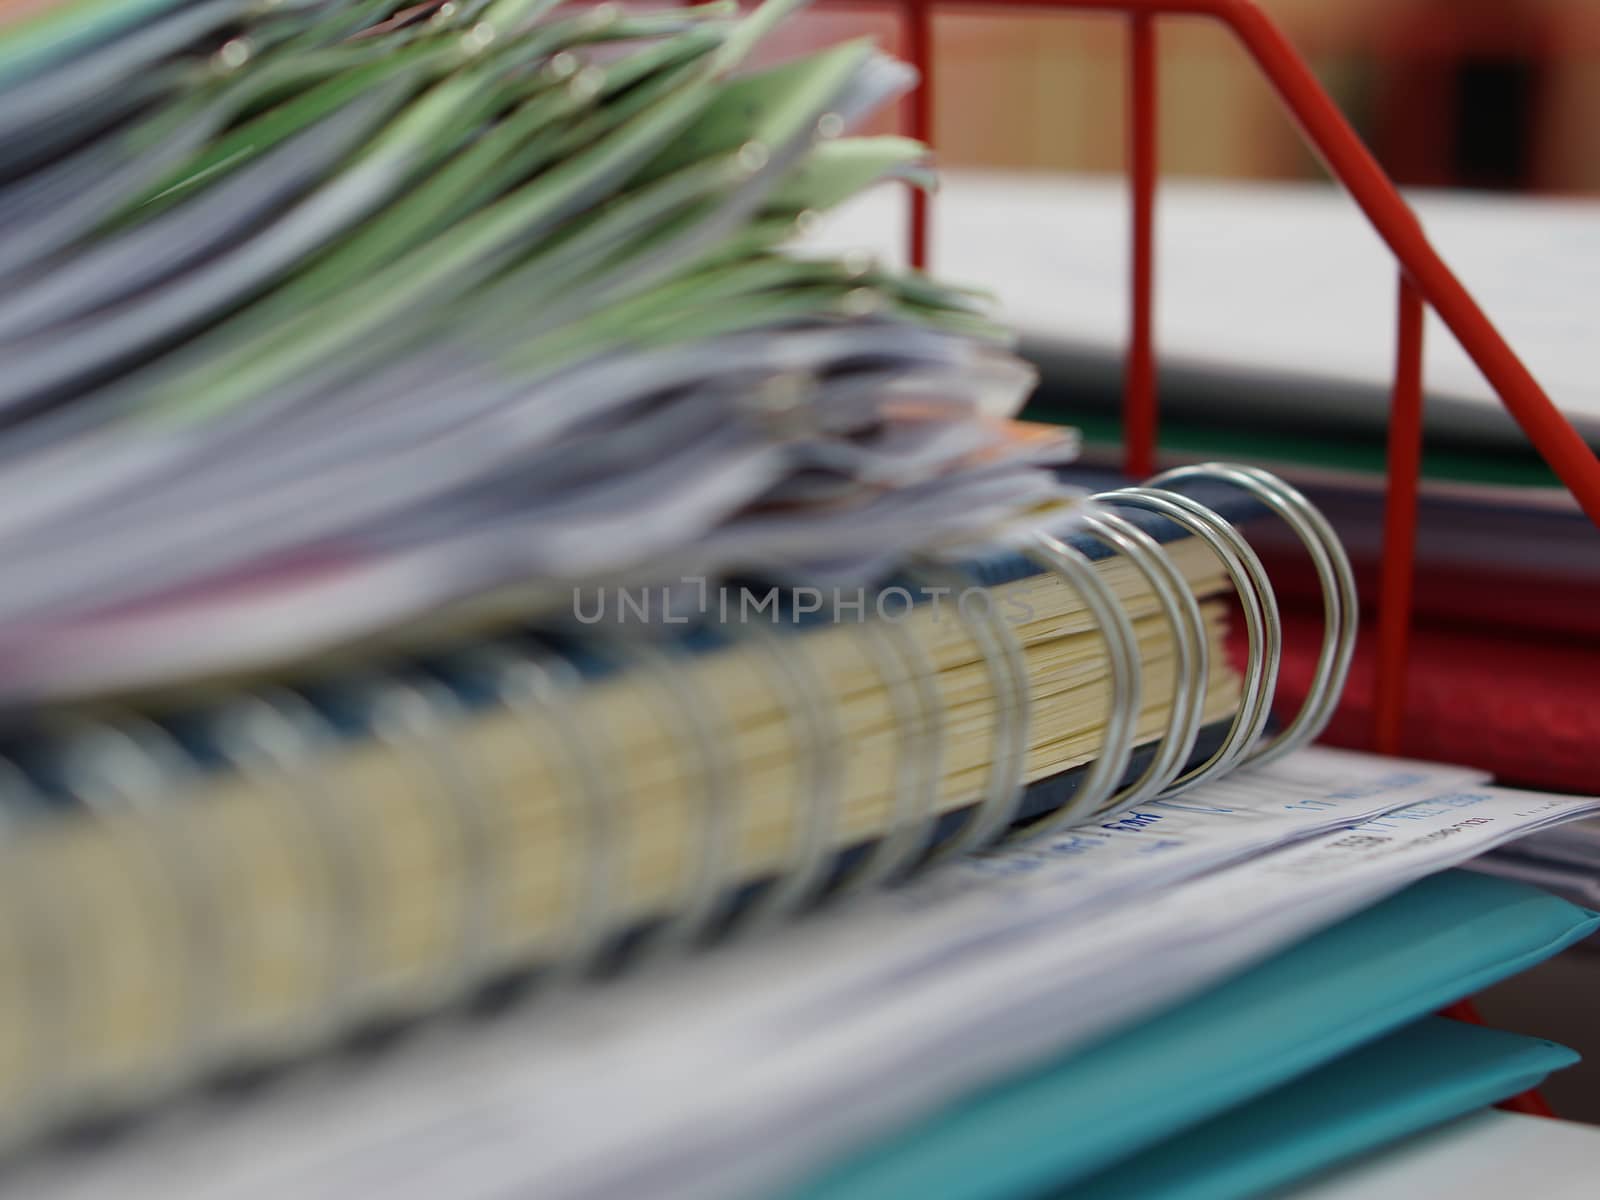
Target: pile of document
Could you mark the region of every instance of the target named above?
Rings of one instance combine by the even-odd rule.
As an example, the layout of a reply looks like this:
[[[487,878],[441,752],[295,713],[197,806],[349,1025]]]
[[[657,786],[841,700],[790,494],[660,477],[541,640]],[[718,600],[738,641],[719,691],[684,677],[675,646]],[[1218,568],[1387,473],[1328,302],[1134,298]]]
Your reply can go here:
[[[819,213],[880,179],[926,182],[923,147],[903,139],[842,136],[913,83],[913,73],[860,40],[759,70],[750,55],[795,4],[780,0],[743,15],[731,2],[646,12],[535,0],[456,0],[436,6],[330,0],[278,4],[98,1],[48,11],[0,31],[0,550],[0,685],[12,701],[133,686],[285,660],[520,587],[518,611],[570,616],[571,584],[747,574],[857,583],[880,577],[906,548],[977,537],[1069,494],[1037,464],[1071,457],[1072,435],[1020,437],[1007,424],[1033,382],[975,296],[859,258],[795,259],[782,247]]]
[[[1578,821],[1571,824],[1527,838],[1474,862],[1473,869],[1538,886],[1587,907],[1600,907],[1600,821]]]
[[[1407,1026],[1466,989],[1508,974],[1594,931],[1600,917],[1527,889],[1459,873],[1396,891],[1513,838],[1595,810],[1598,802],[1491,788],[1473,771],[1311,749],[1280,764],[1052,841],[954,863],[911,886],[850,905],[763,942],[736,945],[495,1016],[429,1028],[376,1057],[271,1081],[238,1097],[170,1110],[111,1146],[31,1163],[20,1178],[31,1196],[507,1196],[919,1195],[936,1178],[942,1195],[1021,1196],[1080,1182],[1093,1194],[1169,1195],[1117,1183],[1120,1171],[1151,1171],[1165,1141],[1263,1095],[1280,1107],[1303,1076],[1323,1121],[1360,1134],[1308,1147],[1268,1122],[1235,1160],[1286,1159],[1261,1178],[1279,1182],[1506,1096],[1574,1058],[1550,1044],[1486,1031]],[[1371,1095],[1314,1082],[1377,1038],[1376,1062],[1401,1054],[1410,1065]],[[1176,1196],[1205,1181],[1203,1153],[1166,1184]],[[1039,1108],[1041,1079],[1069,1091],[1073,1107]],[[1262,1189],[1214,1184],[1203,1195],[1244,1196]],[[1352,1059],[1358,1076],[1384,1068]]]
[[[1600,916],[1525,886],[1447,868],[1600,807],[1591,800],[1491,788],[1481,772],[1305,748],[1342,684],[1358,616],[1342,548],[1292,487],[1224,464],[1167,492],[1093,496],[1061,479],[1076,434],[1013,421],[1035,380],[980,296],[858,254],[795,249],[824,213],[875,183],[930,184],[923,146],[850,131],[916,81],[865,41],[778,61],[770,41],[799,0],[652,8],[530,0],[81,0],[0,20],[0,987],[0,1166],[30,1197],[657,1197],[821,1196],[1246,1195],[1518,1092],[1571,1060],[1559,1046],[1426,1019],[1443,1004],[1593,933]],[[1325,646],[1304,719],[1265,741],[1284,624],[1264,570],[1235,524],[1283,515],[1326,568]],[[1225,651],[1235,597],[1252,650],[1239,670]]]

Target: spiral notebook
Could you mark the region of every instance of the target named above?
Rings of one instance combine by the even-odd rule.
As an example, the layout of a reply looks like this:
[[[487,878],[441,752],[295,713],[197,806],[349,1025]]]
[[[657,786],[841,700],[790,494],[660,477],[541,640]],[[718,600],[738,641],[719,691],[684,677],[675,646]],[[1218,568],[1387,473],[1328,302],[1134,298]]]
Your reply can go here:
[[[46,721],[7,742],[8,812],[32,815],[5,844],[7,969],[0,1042],[9,1048],[5,1108],[14,1129],[130,1107],[194,1079],[274,1062],[471,997],[513,978],[599,968],[717,934],[744,931],[1024,828],[1031,833],[1114,816],[1135,803],[1213,778],[1249,754],[1280,753],[1316,733],[1314,705],[1270,741],[1260,742],[1278,647],[1269,583],[1251,570],[1251,550],[1227,520],[1295,509],[1291,493],[1262,473],[1212,468],[1246,490],[1191,475],[1105,498],[1066,543],[1045,537],[1027,553],[999,546],[958,566],[935,563],[823,621],[792,591],[777,605],[675,640],[587,627],[562,640],[504,631],[289,681],[145,698],[129,713]],[[1242,675],[1223,653],[1230,575],[1238,577],[1252,650]],[[1329,612],[1330,680],[1352,624],[1336,605]],[[1298,523],[1327,564],[1339,552]]]

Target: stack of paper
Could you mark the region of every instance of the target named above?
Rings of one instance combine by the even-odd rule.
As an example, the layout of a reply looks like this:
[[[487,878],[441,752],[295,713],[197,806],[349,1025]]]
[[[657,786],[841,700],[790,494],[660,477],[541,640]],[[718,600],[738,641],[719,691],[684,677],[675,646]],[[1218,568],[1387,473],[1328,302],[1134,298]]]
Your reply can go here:
[[[1310,750],[1277,766],[1046,844],[956,863],[913,886],[842,910],[759,945],[745,945],[518,1014],[485,1028],[442,1028],[366,1066],[335,1066],[229,1110],[179,1112],[115,1150],[41,1165],[27,1180],[31,1195],[304,1196],[350,1195],[731,1196],[765,1194],[987,1082],[1126,1028],[1414,881],[1510,839],[1594,810],[1600,802],[1484,787],[1474,772]],[[1352,1029],[1265,994],[1267,1020],[1310,1022],[1281,1052],[1303,1067],[1433,1004],[1470,979],[1457,973],[1378,1005]],[[1481,961],[1479,979],[1506,973],[1594,929],[1588,913],[1546,925],[1520,892],[1506,918],[1532,958]],[[1445,895],[1439,918],[1471,945],[1485,937],[1460,895]],[[1434,954],[1402,939],[1390,957],[1371,961],[1377,980]],[[1292,972],[1273,987],[1301,979],[1312,997],[1336,981]],[[1257,1091],[1295,1071],[1281,1064],[1254,1076]],[[1065,1130],[1093,1115],[1056,1110],[1049,1121]],[[1356,964],[1378,947],[1357,938]]]
[[[757,47],[797,5],[600,8],[540,0],[82,1],[0,25],[0,759],[0,1144],[34,1141],[74,1120],[128,1115],[221,1074],[282,1064],[391,1022],[419,1019],[536,971],[578,975],[646,945],[653,956],[891,880],[1032,820],[1090,817],[1133,803],[1121,777],[1147,770],[1151,795],[1188,768],[1233,766],[1264,723],[1262,671],[1250,705],[1222,651],[1225,574],[1202,542],[1149,517],[1150,538],[1053,551],[1068,567],[1050,571],[1017,550],[1018,535],[1074,536],[1083,494],[1044,468],[1072,455],[1075,438],[1010,422],[1034,379],[975,295],[850,254],[822,260],[787,250],[820,213],[874,182],[928,183],[921,145],[848,132],[915,82],[912,72],[859,40],[766,67]],[[642,602],[641,630],[590,621],[625,598]],[[1145,567],[1110,551],[1146,545]]]
[[[1270,446],[1285,459],[1379,468],[1394,368],[1397,263],[1355,202],[1331,183],[1276,183],[1163,178],[1156,211],[1156,341],[1161,357],[1167,414],[1175,428]],[[939,268],[991,286],[1041,359],[1061,371],[1061,400],[1102,409],[1113,397],[1103,389],[1126,348],[1130,286],[1128,189],[1119,177],[965,170],[948,173],[934,209],[932,258]],[[1593,340],[1600,329],[1589,294],[1600,257],[1600,206],[1587,199],[1487,195],[1480,192],[1412,191],[1406,195],[1432,242],[1581,434],[1600,439],[1600,391],[1595,384]],[[1499,450],[1505,483],[1529,476],[1517,452],[1527,443],[1481,374],[1438,317],[1430,313],[1423,343],[1430,451],[1441,441]],[[903,207],[882,192],[850,205],[818,230],[819,245],[897,253],[903,245]],[[1333,443],[1295,445],[1310,430]],[[1363,440],[1379,446],[1375,461],[1360,454]],[[1473,457],[1473,471],[1494,468]]]
[[[984,532],[1065,494],[1035,463],[1070,457],[1071,436],[1019,439],[1006,425],[1033,381],[973,296],[860,258],[796,260],[782,246],[819,211],[884,178],[924,181],[921,146],[903,139],[841,136],[913,82],[913,72],[858,41],[758,71],[746,59],[795,3],[779,0],[745,16],[727,2],[650,13],[517,0],[410,7],[339,0],[257,7],[219,0],[201,5],[155,3],[135,31],[120,2],[82,3],[0,32],[0,464],[0,662],[11,699],[125,686],[291,657],[523,584],[520,612],[570,615],[572,582],[757,571],[782,578],[872,580],[906,547]]]
[[[1164,495],[1086,497],[1050,469],[1075,453],[1074,435],[1011,422],[1035,379],[977,296],[860,255],[792,251],[823,213],[875,182],[928,183],[922,146],[847,133],[915,80],[861,41],[760,68],[756,49],[798,0],[644,9],[543,0],[84,0],[0,25],[0,1023],[0,1153],[28,1195],[731,1197],[786,1189],[1007,1199],[1086,1179],[1113,1195],[1130,1156],[1267,1104],[1302,1166],[1372,1144],[1352,1131],[1380,1107],[1408,1129],[1495,1100],[1568,1061],[1565,1050],[1416,1021],[1445,1001],[1589,934],[1596,917],[1522,887],[1470,875],[1418,882],[1505,840],[1596,810],[1594,801],[1491,789],[1478,772],[1301,749],[1341,689],[1358,615],[1343,550],[1281,480],[1223,466]],[[1301,515],[1330,593],[1317,698],[1258,762],[1282,651],[1276,593],[1236,529],[1266,507]],[[1038,1114],[1092,1108],[1079,1142],[1038,1134]],[[1254,650],[1241,672],[1224,649],[1232,586]],[[119,1145],[59,1144],[56,1133],[129,1123]],[[1354,1054],[1377,1055],[1405,1086],[1379,1097]],[[950,1154],[1002,1138],[1004,1171]]]
[[[1578,821],[1564,827],[1535,835],[1473,862],[1473,869],[1539,886],[1588,907],[1600,907],[1600,821]]]

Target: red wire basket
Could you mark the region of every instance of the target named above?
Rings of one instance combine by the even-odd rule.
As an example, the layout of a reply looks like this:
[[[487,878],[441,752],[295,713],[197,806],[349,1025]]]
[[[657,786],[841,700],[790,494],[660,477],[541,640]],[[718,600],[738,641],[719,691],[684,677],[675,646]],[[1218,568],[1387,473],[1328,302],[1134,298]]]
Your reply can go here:
[[[1153,303],[1157,266],[1153,236],[1157,174],[1157,21],[1164,16],[1208,19],[1226,27],[1263,74],[1313,150],[1362,211],[1394,256],[1397,273],[1397,347],[1388,435],[1385,517],[1378,602],[1373,747],[1384,754],[1398,751],[1404,721],[1422,435],[1422,347],[1425,307],[1432,307],[1485,377],[1503,404],[1591,521],[1600,526],[1600,463],[1439,255],[1415,215],[1284,34],[1252,0],[897,0],[906,56],[922,74],[908,108],[909,134],[933,146],[938,143],[933,124],[933,19],[935,10],[1067,11],[1125,15],[1128,21],[1127,159],[1131,186],[1131,308],[1123,404],[1125,471],[1135,477],[1154,471],[1158,438]],[[918,267],[927,265],[931,200],[926,193],[912,191],[908,257]],[[1503,1106],[1544,1116],[1551,1112],[1536,1093],[1526,1093]],[[1462,1020],[1478,1019],[1469,1000],[1446,1011]]]
[[[904,34],[904,54],[923,76],[908,105],[909,134],[931,145],[938,144],[933,122],[934,83],[933,20],[935,11],[1062,11],[1125,15],[1129,23],[1127,136],[1131,202],[1131,300],[1123,408],[1125,471],[1135,477],[1154,471],[1158,438],[1153,301],[1157,267],[1153,235],[1157,181],[1157,21],[1163,17],[1200,18],[1226,26],[1263,74],[1310,146],[1364,214],[1394,256],[1397,270],[1397,348],[1388,435],[1384,537],[1378,598],[1373,748],[1386,753],[1398,752],[1404,720],[1422,434],[1422,346],[1425,306],[1436,312],[1592,523],[1600,526],[1600,463],[1433,247],[1411,209],[1284,34],[1252,0],[899,0],[894,6]],[[931,199],[918,190],[911,197],[908,256],[916,266],[927,266]]]

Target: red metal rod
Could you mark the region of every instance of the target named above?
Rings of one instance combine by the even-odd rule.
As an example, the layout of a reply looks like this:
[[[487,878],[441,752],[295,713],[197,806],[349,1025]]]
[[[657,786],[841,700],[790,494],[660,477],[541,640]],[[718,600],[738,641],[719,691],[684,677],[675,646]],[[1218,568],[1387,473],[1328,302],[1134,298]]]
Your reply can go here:
[[[1439,1015],[1469,1024],[1482,1026],[1484,1022],[1475,1005],[1470,999],[1462,999],[1438,1011]]]
[[[934,79],[933,58],[933,6],[930,0],[905,0],[906,57],[919,73],[920,83],[911,93],[909,111],[909,136],[931,146],[933,139]],[[913,267],[926,269],[929,259],[930,197],[921,188],[911,188],[909,204],[908,260]]]
[[[1556,1113],[1538,1089],[1531,1089],[1500,1102],[1496,1107],[1506,1111],[1547,1118],[1554,1118]]]
[[[1388,465],[1378,617],[1374,725],[1374,749],[1391,755],[1399,752],[1404,718],[1407,650],[1412,610],[1418,486],[1421,466],[1423,394],[1422,379],[1424,303],[1417,290],[1403,274],[1399,280],[1396,367],[1388,434]]]
[[[1595,524],[1600,525],[1600,464],[1431,245],[1414,214],[1287,39],[1251,0],[949,0],[947,8],[1121,12],[1136,15],[1172,14],[1212,18],[1230,28],[1267,77],[1315,150],[1356,201],[1428,304],[1454,334],[1537,449]],[[929,0],[907,0],[920,6]]]
[[[1555,1117],[1555,1112],[1537,1089],[1531,1089],[1501,1102],[1496,1106],[1502,1110],[1543,1117]],[[1439,1011],[1439,1015],[1469,1024],[1481,1026],[1485,1024],[1472,999],[1462,999]]]
[[[1255,5],[1241,0],[1208,0],[1216,14],[1226,20],[1271,79],[1311,141],[1387,243],[1427,303],[1441,316],[1548,464],[1564,482],[1592,522],[1600,525],[1600,463],[1435,251],[1414,214],[1307,67],[1281,33]]]
[[[1157,425],[1155,358],[1153,330],[1154,272],[1154,211],[1157,170],[1157,75],[1155,45],[1155,15],[1140,11],[1131,17],[1129,34],[1128,107],[1128,148],[1131,200],[1131,301],[1129,345],[1124,385],[1124,473],[1139,479],[1154,472]]]

